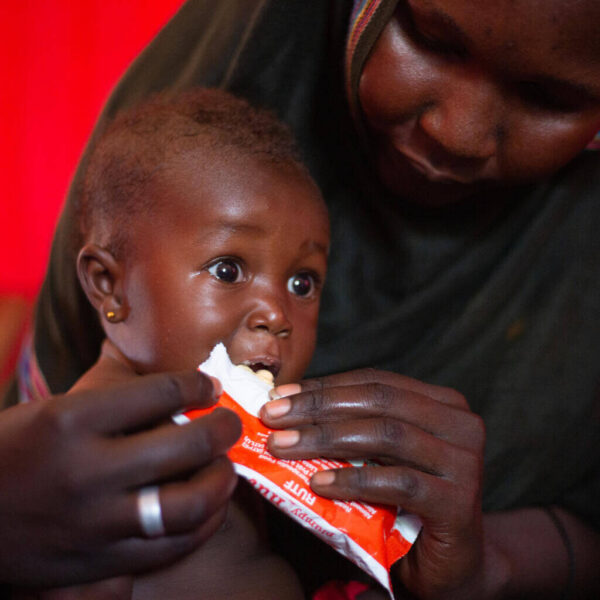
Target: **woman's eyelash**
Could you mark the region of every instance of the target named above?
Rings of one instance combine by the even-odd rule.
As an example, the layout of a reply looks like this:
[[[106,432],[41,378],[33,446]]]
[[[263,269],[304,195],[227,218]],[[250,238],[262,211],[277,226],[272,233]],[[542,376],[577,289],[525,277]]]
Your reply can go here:
[[[541,85],[535,82],[518,82],[518,95],[528,104],[544,109],[568,113],[579,109],[579,104],[576,99],[569,99],[560,97],[546,89]]]
[[[417,25],[414,15],[406,3],[401,3],[398,9],[399,21],[405,28],[416,43],[433,52],[447,56],[461,57],[466,53],[465,49],[453,42],[443,40],[435,36],[429,34]]]

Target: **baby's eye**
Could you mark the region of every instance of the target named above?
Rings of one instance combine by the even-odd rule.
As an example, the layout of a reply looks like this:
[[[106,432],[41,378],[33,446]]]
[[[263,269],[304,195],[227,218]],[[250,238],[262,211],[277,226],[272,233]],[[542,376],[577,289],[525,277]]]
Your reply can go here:
[[[243,272],[242,268],[238,262],[232,259],[224,258],[215,262],[207,268],[208,272],[214,277],[219,280],[228,283],[237,283],[243,280]]]
[[[289,278],[287,282],[287,287],[288,291],[297,296],[305,298],[314,295],[318,283],[315,276],[307,272],[300,272]]]

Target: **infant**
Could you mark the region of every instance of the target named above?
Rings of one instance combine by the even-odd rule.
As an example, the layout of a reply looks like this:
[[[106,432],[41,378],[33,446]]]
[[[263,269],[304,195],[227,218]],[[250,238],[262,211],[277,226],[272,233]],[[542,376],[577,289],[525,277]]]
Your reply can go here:
[[[106,335],[98,361],[73,387],[79,390],[103,386],[149,373],[196,368],[219,341],[224,344],[233,363],[272,374],[276,385],[301,379],[315,347],[319,302],[326,271],[329,237],[328,214],[318,188],[298,158],[290,131],[269,113],[254,109],[246,102],[219,90],[197,89],[172,98],[159,96],[118,116],[97,143],[88,163],[79,213],[82,237],[76,266],[82,288],[97,312]],[[258,518],[263,502],[248,486],[230,504],[226,524],[187,560],[154,574],[99,583],[118,598],[303,598],[301,587],[291,567],[270,550]],[[59,597],[83,597],[92,586],[79,586]]]

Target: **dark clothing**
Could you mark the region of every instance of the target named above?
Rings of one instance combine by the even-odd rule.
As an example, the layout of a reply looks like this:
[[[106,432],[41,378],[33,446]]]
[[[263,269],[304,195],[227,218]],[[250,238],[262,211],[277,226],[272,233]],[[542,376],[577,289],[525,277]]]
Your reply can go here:
[[[309,374],[328,373],[373,365],[455,388],[464,394],[473,410],[483,416],[487,427],[484,510],[559,504],[600,527],[600,361],[597,354],[600,322],[600,153],[585,153],[549,181],[536,186],[490,194],[483,203],[427,213],[383,192],[369,168],[367,153],[362,151],[347,107],[343,75],[344,46],[351,5],[347,0],[308,2],[304,0],[221,0],[217,2],[189,1],[134,64],[106,106],[101,125],[118,110],[163,87],[177,90],[196,85],[223,87],[259,105],[271,108],[293,127],[306,162],[323,191],[331,213],[333,238],[328,280],[324,294],[318,348]],[[64,392],[96,360],[102,333],[95,315],[79,287],[75,271],[75,210],[80,167],[54,242],[50,269],[38,303],[35,327],[35,349],[41,367],[53,392]],[[357,50],[364,58],[373,34]],[[388,15],[395,2],[384,2]]]

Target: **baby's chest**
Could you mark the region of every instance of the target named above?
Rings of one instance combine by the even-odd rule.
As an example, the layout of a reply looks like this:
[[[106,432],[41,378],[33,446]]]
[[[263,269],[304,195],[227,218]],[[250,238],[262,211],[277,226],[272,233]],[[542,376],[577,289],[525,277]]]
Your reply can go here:
[[[219,530],[193,553],[178,563],[153,574],[137,578],[134,585],[133,599],[178,598],[176,600],[222,598],[241,600],[261,598],[267,599],[288,598],[303,598],[293,569],[279,557],[273,554],[265,544],[257,523],[235,502],[230,502],[226,520]]]

